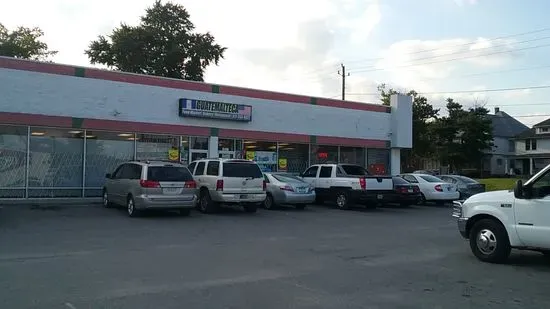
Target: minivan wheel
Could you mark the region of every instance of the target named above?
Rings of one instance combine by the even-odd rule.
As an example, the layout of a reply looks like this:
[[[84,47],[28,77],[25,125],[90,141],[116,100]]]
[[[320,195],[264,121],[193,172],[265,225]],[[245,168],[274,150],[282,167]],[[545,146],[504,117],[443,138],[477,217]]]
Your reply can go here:
[[[473,254],[481,261],[492,263],[502,263],[506,261],[510,254],[511,248],[506,230],[501,224],[493,219],[484,219],[475,223],[470,232],[469,239],[471,249]]]
[[[134,197],[129,196],[127,200],[127,212],[129,217],[136,217],[139,215],[139,211],[135,206],[135,202],[133,198]]]
[[[112,207],[112,203],[109,201],[107,192],[104,188],[103,193],[103,206],[106,208],[110,208]]]

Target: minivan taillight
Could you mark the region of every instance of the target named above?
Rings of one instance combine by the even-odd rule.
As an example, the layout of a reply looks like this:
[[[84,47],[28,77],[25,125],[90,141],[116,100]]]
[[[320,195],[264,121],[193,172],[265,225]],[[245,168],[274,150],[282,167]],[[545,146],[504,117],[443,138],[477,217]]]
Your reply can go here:
[[[223,191],[224,184],[223,180],[217,180],[216,185],[216,191]]]
[[[263,184],[263,191],[266,191],[267,187],[266,181],[264,179]]]
[[[189,181],[186,181],[184,185],[184,188],[196,188],[197,186],[195,181],[193,180]]]
[[[158,181],[146,180],[140,180],[140,186],[144,188],[158,188],[160,187],[160,183]]]
[[[366,178],[361,178],[359,179],[361,190],[366,190]]]

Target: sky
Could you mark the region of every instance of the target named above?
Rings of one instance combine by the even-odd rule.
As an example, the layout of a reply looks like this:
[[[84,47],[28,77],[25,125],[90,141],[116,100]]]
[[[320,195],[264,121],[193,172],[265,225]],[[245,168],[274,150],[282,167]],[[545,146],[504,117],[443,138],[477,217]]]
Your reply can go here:
[[[338,73],[343,63],[346,68],[346,100],[371,103],[380,103],[377,86],[382,83],[399,90],[414,90],[428,97],[434,107],[444,109],[446,98],[451,97],[465,106],[484,105],[492,111],[497,107],[529,126],[550,117],[550,60],[547,56],[550,50],[550,25],[547,18],[550,2],[546,0],[531,0],[524,2],[513,0],[289,0],[268,1],[247,0],[172,0],[185,6],[198,32],[211,32],[220,44],[228,48],[220,65],[208,67],[205,78],[206,82],[332,98],[341,98],[342,79]],[[51,60],[66,64],[91,66],[84,52],[90,42],[100,35],[107,35],[121,23],[135,24],[154,0],[18,0],[4,3],[0,12],[0,22],[10,29],[19,26],[38,26],[46,32],[43,40],[58,54]]]

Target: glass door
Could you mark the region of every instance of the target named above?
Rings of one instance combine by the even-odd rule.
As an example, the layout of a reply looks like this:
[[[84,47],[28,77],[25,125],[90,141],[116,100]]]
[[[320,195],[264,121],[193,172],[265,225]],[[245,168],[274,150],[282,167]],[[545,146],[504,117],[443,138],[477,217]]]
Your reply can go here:
[[[208,151],[206,150],[191,150],[190,153],[190,162],[192,162],[196,160],[203,159],[208,157]]]
[[[219,151],[219,158],[228,159],[234,159],[235,157],[235,152],[233,151]]]

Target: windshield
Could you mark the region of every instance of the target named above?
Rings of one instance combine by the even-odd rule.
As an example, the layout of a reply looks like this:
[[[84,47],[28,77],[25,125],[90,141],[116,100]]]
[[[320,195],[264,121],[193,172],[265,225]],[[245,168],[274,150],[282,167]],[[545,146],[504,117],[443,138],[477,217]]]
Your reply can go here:
[[[171,182],[182,182],[194,180],[188,169],[184,167],[165,166],[161,166],[155,167],[149,166],[147,173],[147,179],[152,181]]]
[[[444,181],[437,177],[429,175],[421,175],[423,176],[419,176],[426,181],[431,183],[444,182]]]
[[[479,183],[475,180],[468,177],[462,176],[456,176],[458,179],[466,183],[471,184],[476,184]]]
[[[368,171],[364,168],[362,166],[356,165],[341,165],[341,167],[347,175],[360,176],[369,175]]]
[[[227,162],[223,164],[223,177],[247,178],[263,178],[263,174],[257,164],[253,163],[246,162],[234,163]]]
[[[273,177],[278,181],[287,183],[289,182],[300,183],[304,182],[303,180],[296,176],[288,174],[272,174]]]

